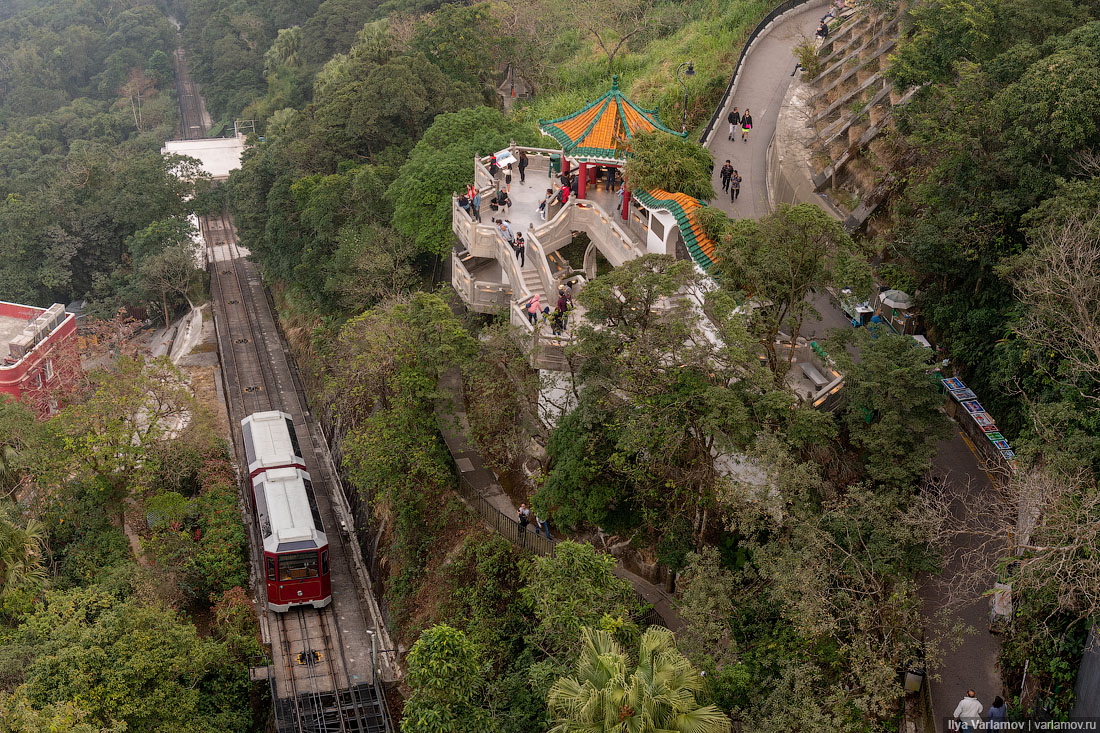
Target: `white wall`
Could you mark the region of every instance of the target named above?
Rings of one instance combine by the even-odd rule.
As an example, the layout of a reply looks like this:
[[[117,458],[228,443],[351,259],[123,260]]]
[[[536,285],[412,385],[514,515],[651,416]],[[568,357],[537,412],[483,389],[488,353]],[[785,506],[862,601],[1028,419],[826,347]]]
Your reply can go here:
[[[650,216],[649,223],[649,230],[646,244],[648,253],[675,255],[674,249],[675,233],[679,230],[675,217],[665,211],[649,211]]]

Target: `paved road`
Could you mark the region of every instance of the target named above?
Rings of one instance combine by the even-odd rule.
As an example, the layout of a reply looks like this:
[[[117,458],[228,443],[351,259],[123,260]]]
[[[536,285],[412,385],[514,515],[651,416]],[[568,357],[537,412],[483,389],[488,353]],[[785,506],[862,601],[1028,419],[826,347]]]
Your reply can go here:
[[[930,686],[937,731],[946,731],[946,721],[968,689],[974,689],[979,700],[988,708],[995,695],[1002,694],[1002,683],[997,665],[1000,642],[988,629],[989,599],[976,595],[953,615],[953,619],[966,624],[972,631],[955,640],[958,645],[945,653],[943,663],[937,671],[939,679],[931,679]],[[961,518],[963,506],[997,505],[997,493],[967,441],[957,428],[952,438],[941,442],[933,462],[933,474],[946,477],[955,497],[953,512]],[[922,595],[927,616],[931,616],[947,602],[945,587],[934,580],[922,584]],[[952,550],[962,550],[970,538],[962,536]],[[944,574],[949,577],[957,565],[948,563]]]
[[[824,12],[822,4],[810,3],[810,7],[800,11],[793,11],[767,34],[759,39],[746,59],[742,73],[729,106],[724,110],[709,148],[715,158],[714,185],[719,197],[712,203],[736,218],[760,218],[768,213],[766,162],[767,149],[775,131],[778,112],[792,79],[791,73],[796,65],[793,49],[803,38],[812,37]],[[734,105],[744,113],[747,107],[752,113],[754,127],[747,142],[742,142],[739,133],[732,142],[728,140],[726,117]],[[736,203],[732,203],[722,189],[718,173],[727,158],[743,178],[740,195]]]

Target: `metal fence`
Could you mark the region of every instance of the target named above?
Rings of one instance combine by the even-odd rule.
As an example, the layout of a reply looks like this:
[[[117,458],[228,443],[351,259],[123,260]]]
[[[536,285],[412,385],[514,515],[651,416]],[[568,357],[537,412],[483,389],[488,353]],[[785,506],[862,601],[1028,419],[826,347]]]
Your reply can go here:
[[[758,36],[765,30],[770,23],[784,13],[814,0],[785,0],[760,21],[746,39],[734,68],[734,72],[720,102],[716,108],[700,139],[701,144],[706,145],[709,137],[719,122],[733,92],[745,58],[749,49]]]

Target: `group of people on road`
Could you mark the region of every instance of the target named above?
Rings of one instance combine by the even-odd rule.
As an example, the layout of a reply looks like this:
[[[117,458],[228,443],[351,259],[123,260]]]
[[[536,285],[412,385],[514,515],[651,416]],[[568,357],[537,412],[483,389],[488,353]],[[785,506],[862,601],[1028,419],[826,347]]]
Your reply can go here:
[[[737,132],[740,131],[742,141],[747,143],[753,124],[751,112],[747,107],[743,114],[740,113],[738,108],[734,107],[727,117],[729,124],[729,141],[733,141]]]
[[[731,161],[728,158],[720,171],[720,176],[724,192],[729,193],[731,202],[736,201],[739,196],[742,179],[737,170],[733,168]]]
[[[1000,696],[996,696],[984,719],[982,718],[984,707],[976,697],[976,692],[971,688],[958,704],[952,715],[953,721],[959,725],[958,730],[969,731],[1007,729],[1007,707],[1004,701]]]

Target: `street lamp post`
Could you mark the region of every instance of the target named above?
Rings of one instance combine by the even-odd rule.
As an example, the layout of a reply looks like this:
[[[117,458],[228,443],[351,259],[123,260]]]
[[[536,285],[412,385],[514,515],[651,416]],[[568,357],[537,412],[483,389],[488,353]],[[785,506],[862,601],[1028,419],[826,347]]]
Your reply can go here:
[[[680,77],[681,70],[686,66],[685,76],[690,77],[696,75],[692,61],[682,63],[677,67],[676,76],[677,80],[683,88],[684,94],[684,103],[682,125],[682,132],[686,132],[687,102],[688,104],[688,92],[686,84]]]

